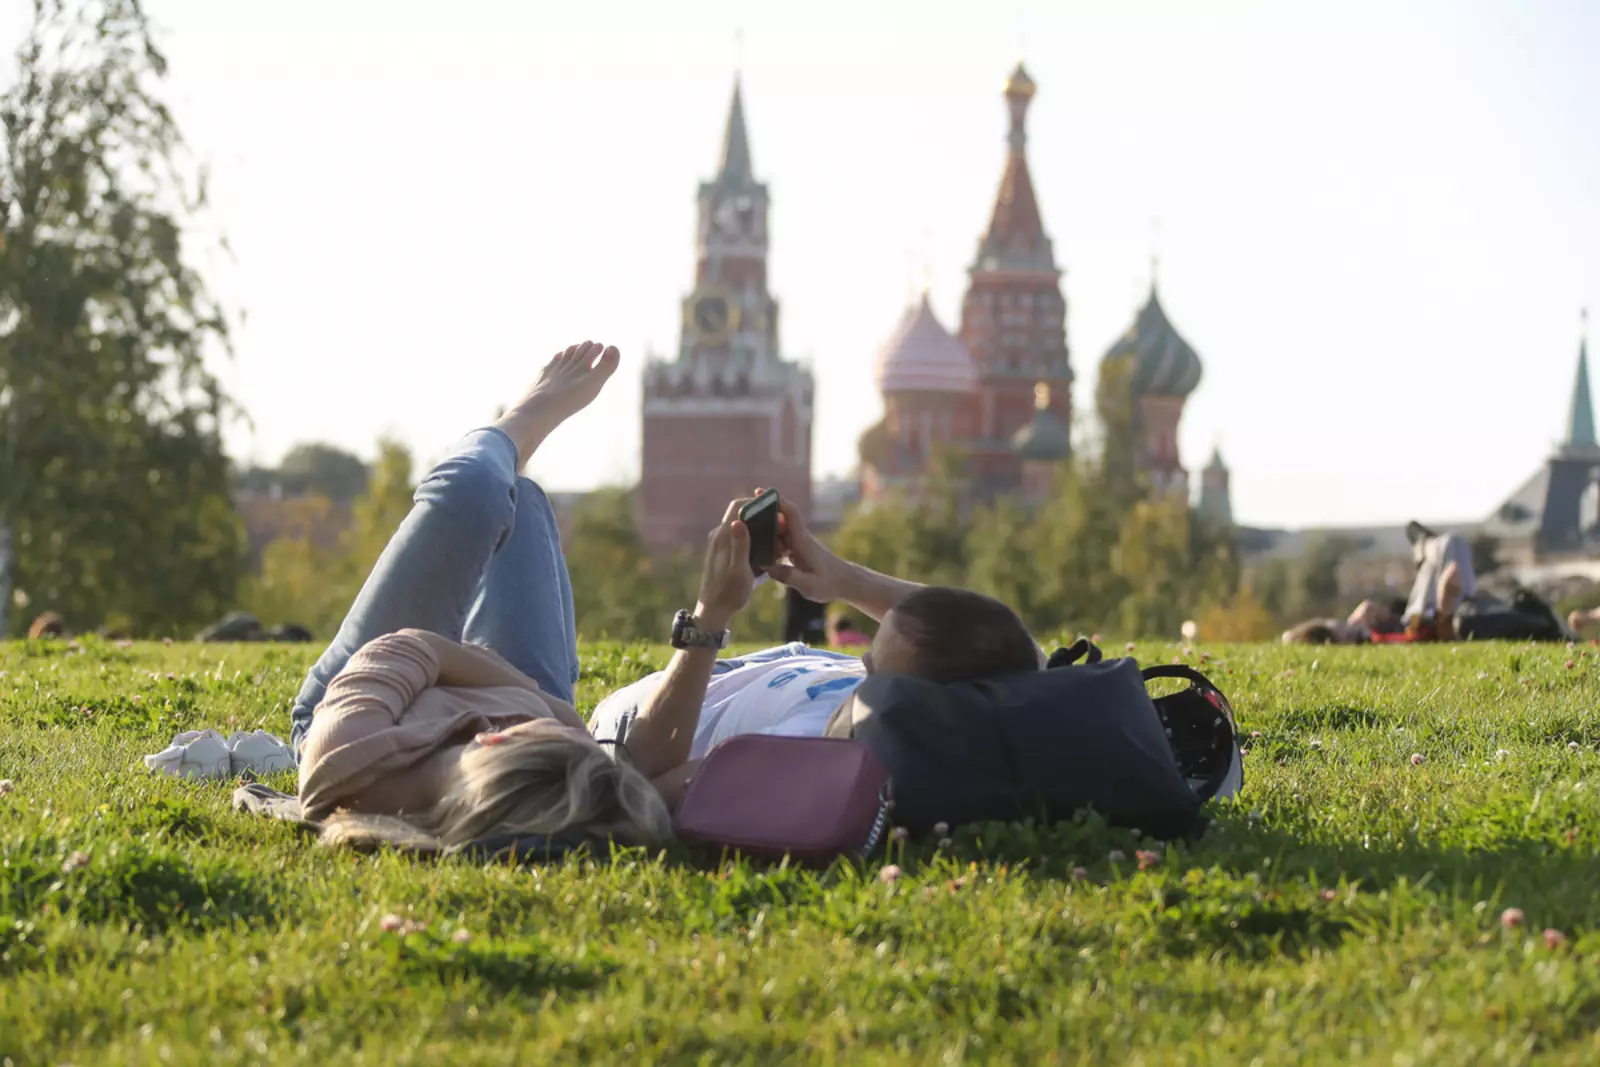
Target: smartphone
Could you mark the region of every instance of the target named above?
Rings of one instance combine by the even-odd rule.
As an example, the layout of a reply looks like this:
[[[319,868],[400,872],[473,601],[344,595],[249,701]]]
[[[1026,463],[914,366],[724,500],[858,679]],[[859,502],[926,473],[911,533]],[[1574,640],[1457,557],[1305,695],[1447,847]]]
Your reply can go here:
[[[746,525],[750,538],[749,562],[753,572],[756,576],[764,575],[766,568],[777,562],[778,548],[778,529],[779,495],[776,490],[768,489],[741,508],[739,518]]]

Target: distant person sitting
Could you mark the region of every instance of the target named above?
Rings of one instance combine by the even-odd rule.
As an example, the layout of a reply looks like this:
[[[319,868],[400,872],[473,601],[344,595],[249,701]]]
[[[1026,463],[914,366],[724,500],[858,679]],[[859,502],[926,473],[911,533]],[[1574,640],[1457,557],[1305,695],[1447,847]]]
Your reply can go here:
[[[829,620],[827,627],[827,642],[829,647],[839,649],[857,649],[869,647],[872,639],[862,631],[853,618],[846,614],[836,616]]]
[[[825,621],[826,605],[811,600],[796,590],[791,588],[785,590],[786,599],[784,629],[784,640],[789,643],[800,642],[810,645],[818,645],[826,639]]]
[[[1476,595],[1476,583],[1469,544],[1457,534],[1439,534],[1413,520],[1407,527],[1417,572],[1410,595],[1404,602],[1363,601],[1343,622],[1330,619],[1309,620],[1283,633],[1285,644],[1407,643],[1455,640],[1455,614],[1463,601]]]

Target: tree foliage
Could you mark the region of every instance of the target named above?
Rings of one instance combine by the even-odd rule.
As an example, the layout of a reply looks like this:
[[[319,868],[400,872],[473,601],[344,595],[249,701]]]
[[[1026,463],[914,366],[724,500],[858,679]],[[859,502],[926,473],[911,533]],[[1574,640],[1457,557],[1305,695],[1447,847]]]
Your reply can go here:
[[[313,536],[313,531],[335,504],[327,497],[315,493],[306,498],[310,506],[300,509],[298,526],[265,547],[259,572],[246,581],[240,595],[243,607],[268,625],[287,622],[301,623],[320,637],[332,637],[395,530],[412,507],[413,460],[409,451],[397,442],[386,440],[379,443],[379,457],[373,465],[366,490],[351,503],[351,520],[335,546],[322,547]]]
[[[1181,495],[1154,493],[1126,466],[1079,459],[1063,466],[1048,493],[1030,509],[1009,496],[960,514],[952,509],[951,471],[936,472],[927,492],[916,502],[898,499],[853,511],[832,539],[832,547],[844,557],[917,581],[968,586],[1007,602],[1039,635],[1110,630],[1131,635],[1154,634],[1177,635],[1182,622],[1209,608],[1232,603],[1239,589],[1240,573],[1230,531],[1211,527],[1193,513]]]
[[[286,496],[317,494],[341,504],[350,502],[367,488],[369,473],[367,465],[359,457],[334,446],[314,442],[297,444],[288,451],[276,468],[253,468],[242,473],[238,480],[239,488],[257,492],[277,491]]]
[[[0,613],[8,605],[10,584],[37,609],[55,609],[80,628],[117,615],[144,633],[196,625],[230,607],[243,559],[243,536],[229,499],[229,473],[219,434],[230,405],[204,357],[228,349],[227,319],[185,256],[184,226],[204,205],[204,184],[188,161],[178,127],[155,93],[167,71],[138,0],[35,0],[33,25],[20,50],[17,80],[0,99],[3,142],[0,177],[0,528],[12,537],[9,572],[0,550]]]

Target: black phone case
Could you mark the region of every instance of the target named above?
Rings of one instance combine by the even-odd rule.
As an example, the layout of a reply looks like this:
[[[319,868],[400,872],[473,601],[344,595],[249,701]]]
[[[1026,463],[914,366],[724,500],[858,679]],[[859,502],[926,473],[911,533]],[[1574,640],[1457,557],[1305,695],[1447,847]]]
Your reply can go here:
[[[776,562],[778,499],[775,493],[771,498],[771,503],[752,514],[742,517],[750,537],[749,561],[753,572],[758,576]]]

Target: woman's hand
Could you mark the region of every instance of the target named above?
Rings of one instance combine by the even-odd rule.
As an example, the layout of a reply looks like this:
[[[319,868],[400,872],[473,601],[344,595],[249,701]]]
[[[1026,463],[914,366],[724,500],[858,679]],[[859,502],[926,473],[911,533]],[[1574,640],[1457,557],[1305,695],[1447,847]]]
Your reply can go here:
[[[829,550],[809,531],[799,510],[787,499],[779,498],[779,555],[783,561],[768,568],[767,573],[775,580],[795,590],[813,602],[824,603],[844,599],[851,566]]]
[[[697,625],[702,629],[713,632],[726,629],[733,618],[748,604],[754,583],[754,575],[749,562],[750,541],[748,530],[738,516],[741,508],[749,499],[739,499],[730,503],[721,523],[710,533],[695,617]]]

